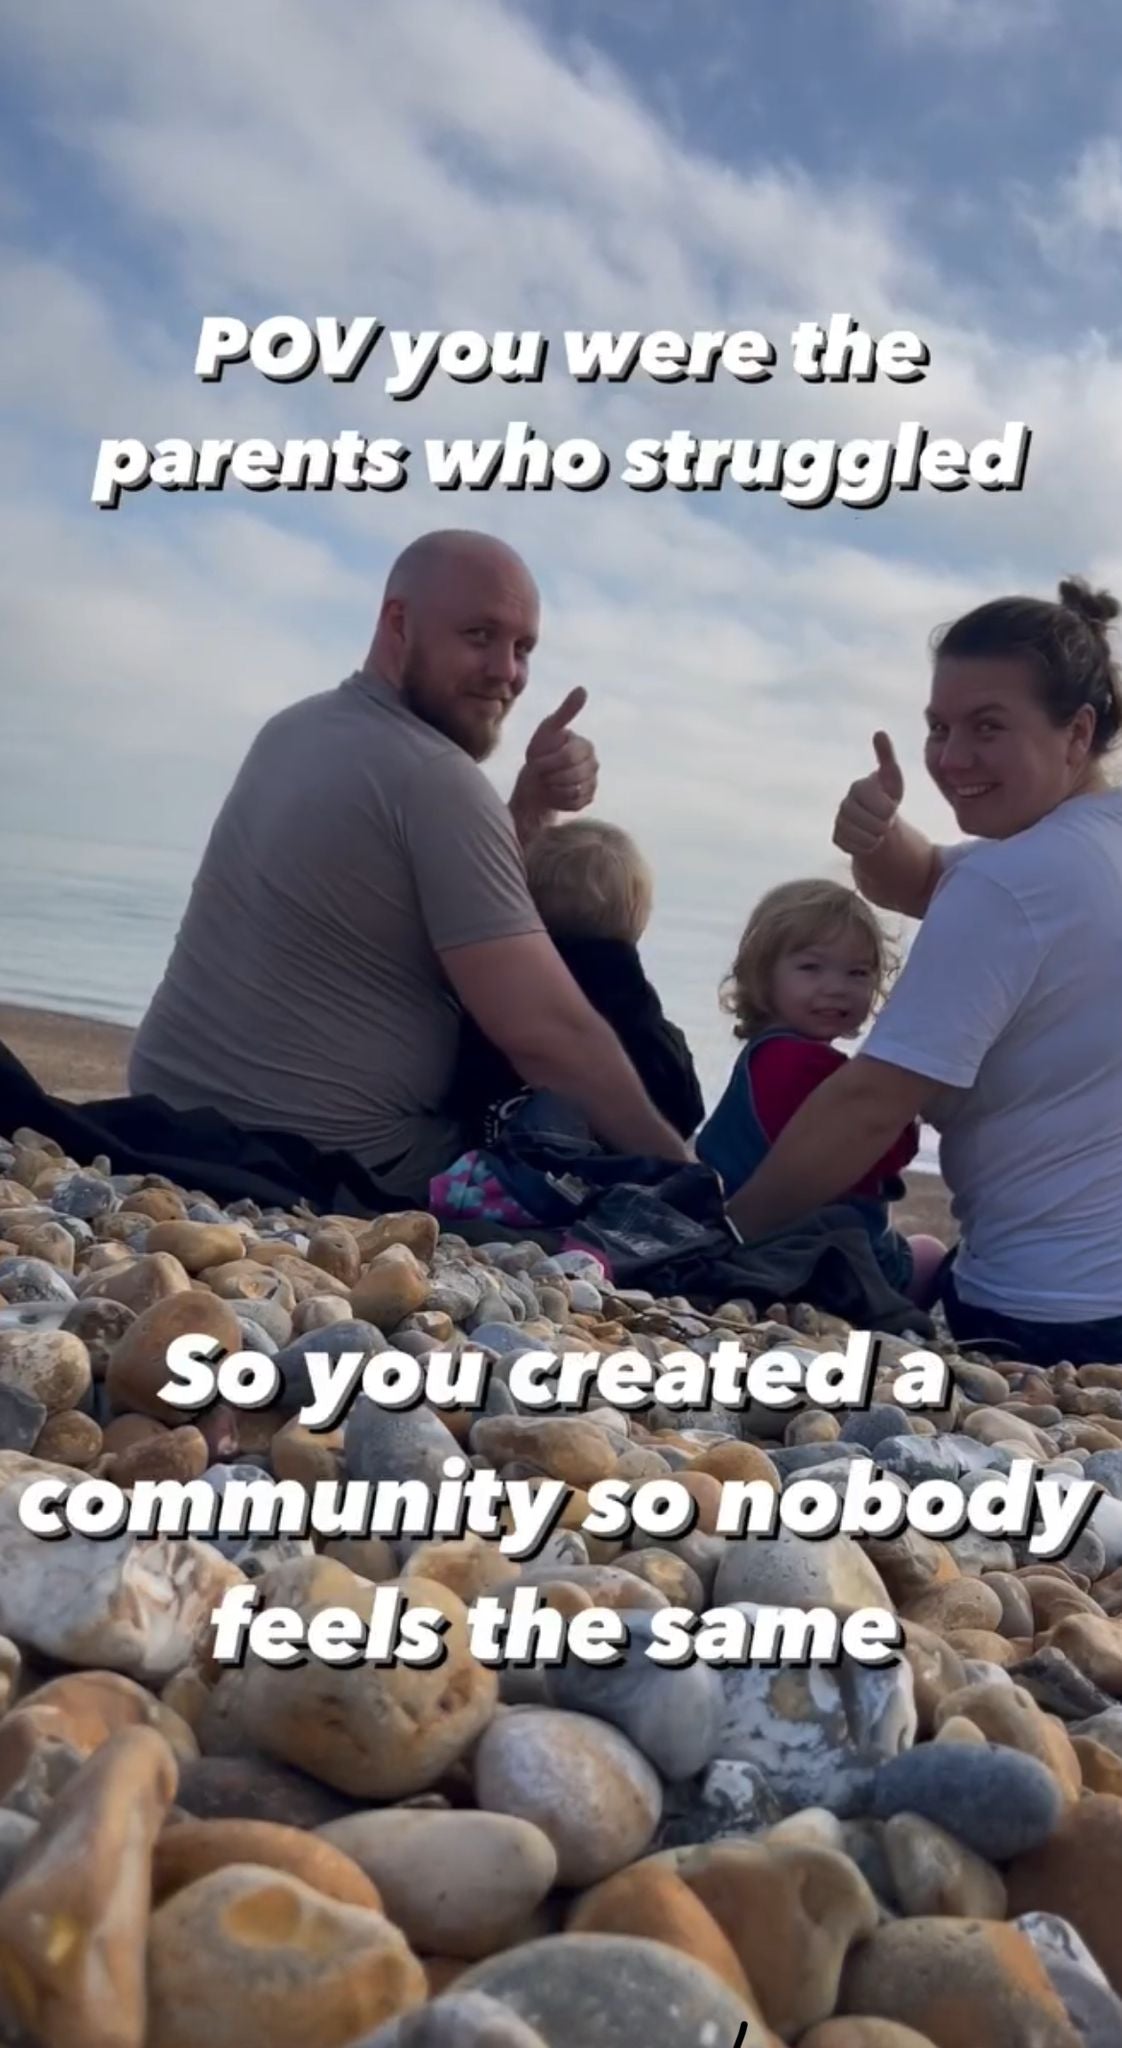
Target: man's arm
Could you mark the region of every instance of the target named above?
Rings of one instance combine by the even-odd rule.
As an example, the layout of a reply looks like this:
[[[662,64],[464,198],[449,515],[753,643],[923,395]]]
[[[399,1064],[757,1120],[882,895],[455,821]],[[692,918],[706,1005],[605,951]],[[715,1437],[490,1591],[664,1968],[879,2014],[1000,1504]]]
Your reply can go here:
[[[443,969],[464,1008],[530,1086],[545,1087],[565,1096],[582,1110],[598,1139],[614,1150],[684,1161],[688,1156],[684,1142],[654,1108],[612,1029],[587,1001],[547,934],[538,932],[451,948],[439,954]]]
[[[866,1175],[910,1121],[921,1113],[935,1086],[928,1077],[859,1053],[816,1089],[786,1125],[766,1158],[728,1205],[729,1218],[747,1241],[765,1237],[840,1197]]]

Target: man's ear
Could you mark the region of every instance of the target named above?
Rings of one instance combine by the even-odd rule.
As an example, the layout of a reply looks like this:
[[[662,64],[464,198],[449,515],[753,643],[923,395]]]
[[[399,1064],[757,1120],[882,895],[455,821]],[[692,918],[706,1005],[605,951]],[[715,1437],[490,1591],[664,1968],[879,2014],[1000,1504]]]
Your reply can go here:
[[[401,597],[393,597],[385,600],[382,609],[380,624],[384,633],[398,652],[404,652],[407,642],[407,607],[405,599]]]

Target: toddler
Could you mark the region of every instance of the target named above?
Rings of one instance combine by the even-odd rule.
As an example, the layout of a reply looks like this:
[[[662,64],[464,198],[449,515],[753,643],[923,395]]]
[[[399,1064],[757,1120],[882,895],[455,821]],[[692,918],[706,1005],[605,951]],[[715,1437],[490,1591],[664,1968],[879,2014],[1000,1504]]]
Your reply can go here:
[[[847,1059],[832,1041],[856,1037],[885,988],[890,967],[885,936],[865,900],[851,889],[821,879],[787,883],[767,893],[750,917],[722,995],[722,1006],[736,1015],[735,1035],[745,1042],[722,1098],[696,1138],[697,1157],[721,1174],[727,1199],[750,1177],[800,1104]],[[880,1267],[895,1290],[924,1305],[946,1248],[932,1236],[905,1237],[890,1226],[889,1203],[906,1192],[899,1176],[918,1151],[919,1125],[913,1121],[875,1165],[841,1199],[855,1210],[871,1237]]]
[[[591,1004],[614,1029],[657,1110],[687,1139],[703,1119],[704,1105],[692,1057],[682,1032],[665,1018],[657,993],[646,976],[637,947],[651,915],[653,886],[650,869],[631,837],[617,826],[595,820],[576,820],[543,829],[531,843],[527,856],[528,883],[541,917],[564,962]],[[475,1143],[485,1143],[491,1115],[527,1087],[501,1052],[466,1017],[451,1107]]]

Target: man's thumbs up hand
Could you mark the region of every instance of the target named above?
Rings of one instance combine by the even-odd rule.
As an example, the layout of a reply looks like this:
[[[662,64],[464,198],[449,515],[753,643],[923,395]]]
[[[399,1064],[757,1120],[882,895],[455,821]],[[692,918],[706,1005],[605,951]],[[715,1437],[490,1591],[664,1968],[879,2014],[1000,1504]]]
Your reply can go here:
[[[588,692],[583,686],[577,686],[570,691],[555,711],[542,720],[535,731],[527,749],[527,759],[541,760],[552,754],[559,753],[571,742],[591,752],[590,743],[569,732],[568,728],[587,704]]]
[[[832,843],[852,858],[866,858],[882,844],[894,822],[904,794],[904,779],[890,738],[885,732],[877,732],[872,739],[877,765],[875,770],[852,784],[837,813]]]
[[[581,685],[571,689],[557,708],[539,723],[527,747],[524,766],[519,773],[510,806],[523,845],[558,812],[579,812],[589,805],[596,795],[599,767],[593,743],[572,730],[572,722],[581,714],[588,700],[588,691]]]

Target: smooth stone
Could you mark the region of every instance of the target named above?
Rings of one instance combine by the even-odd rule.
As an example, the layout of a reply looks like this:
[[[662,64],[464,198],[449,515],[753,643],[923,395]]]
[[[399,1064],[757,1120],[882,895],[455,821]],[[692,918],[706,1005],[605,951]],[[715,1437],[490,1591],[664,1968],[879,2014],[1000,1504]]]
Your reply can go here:
[[[55,2047],[131,2048],[145,2039],[145,1936],[149,1920],[151,1851],[176,1791],[177,1770],[170,1748],[153,1729],[137,1727],[126,1730],[104,1745],[58,1794],[0,1897],[0,2001],[34,2038]]]
[[[990,1574],[998,1571],[1013,1572],[1016,1562],[1012,1545],[971,1530],[966,1530],[959,1536],[946,1539],[946,1548],[964,1575],[986,1575],[987,1583]]]
[[[270,1355],[288,1344],[293,1334],[293,1316],[278,1301],[235,1302],[228,1303],[243,1330],[243,1349],[260,1348]],[[266,1345],[259,1344],[262,1331],[271,1342]]]
[[[29,1454],[33,1451],[47,1418],[45,1404],[20,1387],[0,1383],[0,1450]]]
[[[516,1707],[495,1718],[478,1744],[473,1759],[475,1797],[482,1810],[515,1815],[539,1827],[552,1843],[558,1858],[558,1883],[579,1889],[594,1884],[642,1855],[653,1841],[662,1811],[662,1788],[650,1763],[615,1727],[586,1715],[532,1707]]]
[[[873,1813],[881,1820],[908,1811],[946,1828],[980,1856],[997,1864],[1044,1844],[1058,1827],[1065,1805],[1055,1776],[1035,1758],[995,1744],[979,1747],[948,1743],[921,1745],[880,1765],[873,1790]]]
[[[694,1783],[671,1785],[667,1790],[658,1839],[659,1847],[666,1849],[698,1845],[729,1836],[749,1835],[769,1827],[780,1820],[781,1807],[766,1774],[750,1761],[717,1758]]]
[[[364,1262],[371,1260],[392,1246],[403,1245],[426,1266],[433,1258],[440,1240],[439,1225],[434,1217],[425,1210],[395,1212],[375,1219],[364,1226],[353,1223],[349,1226],[355,1234],[360,1256]]]
[[[828,1443],[813,1443],[795,1446],[770,1446],[766,1454],[769,1461],[783,1479],[843,1460],[851,1462],[866,1455],[860,1446],[836,1440]]]
[[[843,1978],[840,2012],[892,2018],[930,2038],[940,2048],[1046,2048],[1078,2048],[1078,2039],[1031,1943],[1013,1927],[994,1921],[927,1918],[903,1920],[882,1927],[850,1956]]]
[[[1116,1500],[1122,1502],[1122,1445],[1116,1450],[1100,1450],[1093,1453],[1087,1460],[1083,1468],[1083,1476],[1101,1486]]]
[[[78,1301],[68,1310],[60,1327],[79,1338],[85,1346],[94,1378],[103,1381],[115,1346],[136,1319],[136,1313],[126,1305],[91,1295]]]
[[[955,1632],[978,1630],[993,1632],[1003,1617],[1000,1596],[980,1579],[960,1576],[932,1588],[909,1602],[905,1610],[906,1616],[947,1637]]]
[[[876,1461],[885,1473],[899,1476],[914,1485],[927,1480],[957,1480],[966,1468],[963,1458],[956,1446],[949,1438],[907,1434],[881,1440],[877,1448]]]
[[[96,1543],[73,1537],[48,1545],[25,1528],[19,1517],[19,1500],[29,1484],[46,1477],[73,1478],[72,1469],[10,1452],[0,1452],[0,1630],[26,1649],[68,1665],[112,1670],[158,1686],[189,1660],[194,1645],[227,1589],[242,1576],[207,1544],[191,1539],[143,1538],[127,1532]]]
[[[936,1726],[941,1729],[948,1718],[963,1715],[977,1727],[988,1741],[1036,1758],[1053,1772],[1069,1798],[1078,1798],[1081,1788],[1081,1775],[1068,1734],[1060,1720],[1045,1713],[1021,1686],[1010,1681],[1009,1674],[1003,1671],[997,1680],[992,1666],[980,1678],[947,1697],[936,1710]]]
[[[0,1894],[7,1887],[18,1864],[38,1831],[38,1820],[21,1812],[0,1807]]]
[[[1122,1996],[1122,1946],[1118,1939],[1118,1903],[1122,1895],[1122,1798],[1092,1793],[1067,1808],[1058,1828],[1046,1843],[1014,1861],[1006,1872],[1011,1917],[1033,1912],[1052,1913],[1074,1926],[1106,1975],[1114,1991]]]
[[[505,2005],[481,1992],[462,1992],[456,1987],[432,1999],[425,2007],[394,2020],[353,2044],[351,2048],[548,2048],[541,2035]]]
[[[383,1666],[369,1660],[347,1667],[311,1658],[299,1665],[274,1666],[250,1655],[242,1672],[226,1674],[240,1679],[237,1720],[259,1750],[304,1770],[357,1800],[394,1800],[431,1788],[480,1736],[490,1720],[497,1700],[497,1676],[471,1656],[466,1609],[448,1588],[420,1577],[399,1582],[410,1606],[436,1609],[447,1618],[441,1663],[427,1667],[395,1663]],[[305,1623],[323,1607],[346,1607],[367,1624],[379,1589],[334,1562],[318,1557],[278,1567],[263,1582],[263,1604],[294,1608]]]
[[[1016,1682],[1047,1711],[1066,1721],[1080,1721],[1100,1713],[1113,1704],[1113,1700],[1096,1685],[1054,1644],[1044,1644],[1016,1666]]]
[[[175,1257],[190,1275],[198,1275],[207,1269],[240,1259],[243,1255],[243,1240],[237,1228],[229,1224],[208,1224],[184,1220],[152,1224],[147,1233],[144,1247],[148,1253],[165,1252]]]
[[[707,1907],[663,1857],[654,1856],[624,1869],[580,1895],[565,1922],[565,1931],[656,1940],[687,1955],[711,1970],[749,2009],[758,2012],[758,2005],[732,1943]]]
[[[435,1489],[445,1477],[444,1466],[447,1458],[463,1459],[462,1449],[451,1432],[433,1411],[426,1407],[400,1412],[385,1410],[360,1393],[344,1424],[343,1464],[347,1477],[375,1482],[387,1480],[416,1480]]]
[[[752,1603],[806,1608],[824,1606],[840,1609],[878,1608],[891,1610],[892,1604],[881,1576],[851,1536],[839,1534],[811,1543],[782,1527],[772,1539],[749,1536],[726,1541],[713,1588],[716,1605]]]
[[[913,1676],[907,1660],[879,1669],[843,1656],[837,1667],[731,1665],[718,1670],[725,1701],[715,1751],[721,1759],[745,1759],[762,1769],[785,1814],[807,1805],[823,1805],[843,1816],[864,1810],[878,1767],[913,1743],[917,1722]],[[755,1610],[744,1604],[751,1619]]]
[[[171,1828],[165,1828],[155,1846],[152,1869],[153,1905],[157,1905],[197,1880],[232,1864],[251,1864],[288,1873],[327,1897],[344,1904],[383,1911],[383,1904],[377,1888],[352,1857],[326,1839],[301,1828],[262,1821],[183,1819]]]
[[[1122,2002],[1109,1986],[1106,1977],[1074,1928],[1057,1916],[1046,1914],[1025,1914],[1015,1924],[1033,1944],[1085,2048],[1117,2048],[1122,2039]]]
[[[426,1269],[407,1245],[398,1242],[378,1253],[364,1268],[350,1292],[353,1314],[358,1318],[368,1320],[388,1332],[392,1332],[405,1317],[424,1307],[429,1287],[429,1278]]]
[[[678,1860],[678,1874],[704,1904],[731,1943],[768,2025],[785,2040],[794,2040],[810,2026],[829,2017],[836,2009],[843,1968],[850,1948],[875,1933],[880,1916],[874,1893],[846,1855],[802,1842],[769,1840],[761,1843],[717,1844],[687,1852]]]
[[[274,1363],[282,1374],[284,1386],[278,1402],[287,1411],[296,1411],[310,1404],[313,1397],[311,1378],[306,1359],[309,1350],[334,1362],[347,1353],[360,1353],[365,1359],[388,1348],[381,1330],[372,1322],[352,1318],[288,1338],[274,1356]]]
[[[379,1912],[330,1899],[292,1875],[247,1864],[232,1864],[197,1880],[159,1906],[152,1916],[148,1944],[149,2017],[145,2048],[239,2048],[245,2038],[277,2048],[348,2048],[358,2034],[425,2003],[428,1988],[423,1969],[398,1930]]]
[[[117,1207],[118,1197],[110,1182],[97,1173],[78,1171],[55,1183],[50,1196],[50,1206],[61,1215],[68,1215],[86,1221],[108,1213]]]
[[[678,1670],[653,1664],[645,1652],[653,1640],[652,1622],[646,1615],[631,1610],[626,1617],[630,1639],[621,1664],[598,1667],[573,1658],[547,1672],[546,1691],[550,1704],[560,1709],[602,1718],[620,1729],[668,1781],[690,1779],[713,1759],[724,1698],[716,1670],[699,1661]]]
[[[55,1795],[97,1750],[132,1727],[152,1727],[164,1740],[178,1763],[198,1756],[198,1744],[191,1729],[175,1711],[132,1680],[108,1671],[85,1671],[50,1680],[26,1694],[0,1724],[0,1796],[5,1806],[39,1817]]]
[[[856,1444],[872,1454],[883,1441],[897,1438],[902,1434],[909,1434],[907,1416],[898,1404],[877,1402],[864,1411],[853,1411],[847,1415],[841,1427],[840,1436],[842,1442]]]
[[[160,1390],[171,1382],[166,1353],[171,1343],[184,1335],[196,1335],[216,1341],[226,1354],[244,1349],[241,1327],[229,1303],[190,1286],[144,1308],[116,1343],[106,1371],[104,1383],[114,1412],[145,1414],[174,1427],[190,1419],[190,1409],[161,1401]]]
[[[1005,1918],[1006,1896],[1004,1883],[994,1867],[937,1824],[908,1811],[893,1815],[884,1825],[883,1841],[895,1896],[907,1917],[950,1916],[999,1920]]]
[[[931,2038],[897,2022],[869,2017],[845,2017],[831,2019],[811,2029],[801,2040],[798,2048],[936,2048]]]
[[[0,1717],[7,1713],[18,1693],[22,1675],[22,1657],[16,1644],[9,1638],[0,1635]]]
[[[265,1821],[314,1829],[353,1810],[353,1803],[305,1773],[259,1755],[231,1757],[207,1754],[181,1766],[177,1803],[185,1812],[198,1819]]]
[[[769,2048],[766,2030],[710,1970],[662,1943],[639,1938],[593,1934],[564,1934],[523,1944],[476,1965],[457,1981],[456,1992],[482,1991],[504,2003],[537,2031],[550,2048],[621,2048],[622,2042],[643,2042],[647,2048]]]
[[[18,1256],[0,1258],[0,1295],[8,1305],[37,1304],[71,1306],[76,1298],[75,1290],[63,1274],[45,1260]]]
[[[400,1808],[356,1813],[320,1828],[319,1836],[354,1861],[378,1889],[385,1911],[419,1955],[441,1955],[475,1960],[507,1947],[526,1918],[550,1892],[558,1874],[555,1848],[539,1827],[510,1815],[470,1810],[447,1812]]]
[[[1072,1736],[1087,1737],[1107,1748],[1122,1761],[1122,1705],[1113,1704],[1078,1723],[1069,1724]]]

